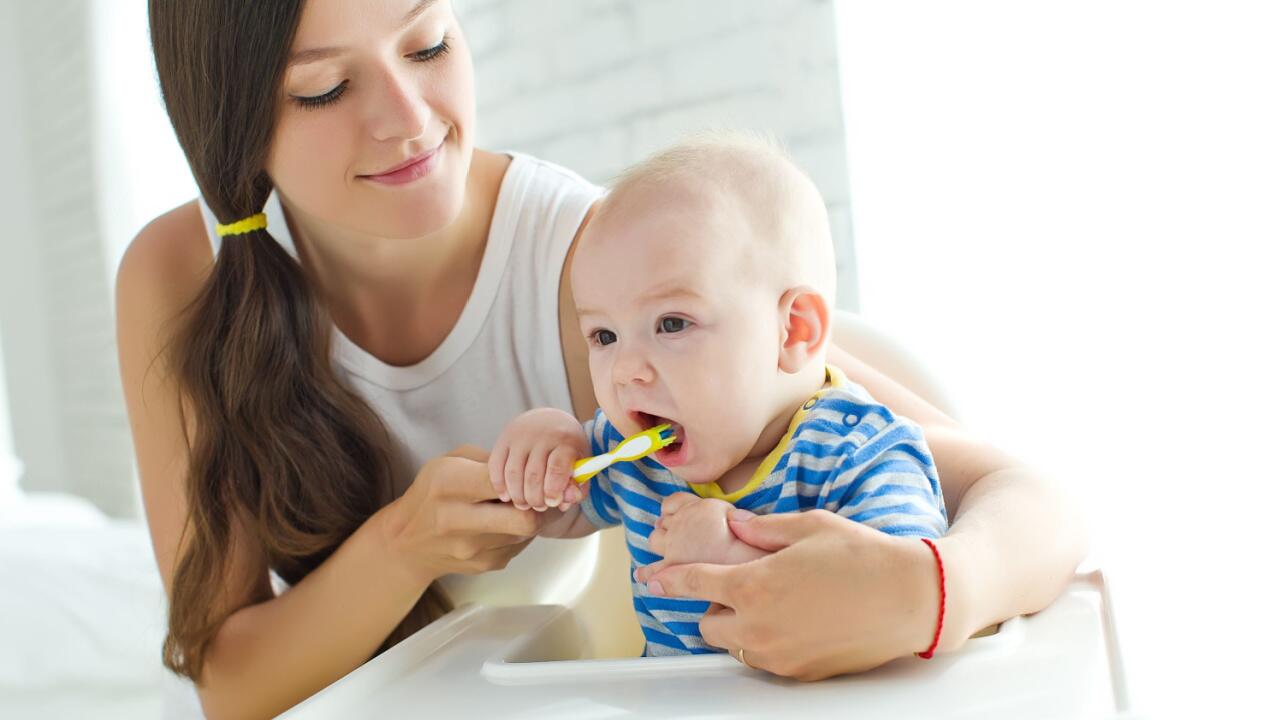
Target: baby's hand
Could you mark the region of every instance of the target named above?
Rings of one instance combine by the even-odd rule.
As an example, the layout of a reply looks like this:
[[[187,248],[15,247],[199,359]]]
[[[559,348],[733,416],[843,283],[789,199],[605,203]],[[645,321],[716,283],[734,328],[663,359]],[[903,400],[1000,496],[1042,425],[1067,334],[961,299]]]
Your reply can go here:
[[[652,551],[663,556],[662,566],[687,563],[736,564],[752,560],[768,554],[737,539],[728,526],[728,515],[735,507],[724,500],[699,497],[689,493],[675,493],[665,498],[662,507],[662,514],[649,538]]]
[[[563,510],[582,499],[584,493],[571,478],[574,462],[589,453],[589,443],[581,424],[570,414],[551,408],[543,408],[525,412],[509,423],[498,440],[489,459],[490,479],[501,500],[511,502],[520,510],[532,508],[540,512],[558,506]]]

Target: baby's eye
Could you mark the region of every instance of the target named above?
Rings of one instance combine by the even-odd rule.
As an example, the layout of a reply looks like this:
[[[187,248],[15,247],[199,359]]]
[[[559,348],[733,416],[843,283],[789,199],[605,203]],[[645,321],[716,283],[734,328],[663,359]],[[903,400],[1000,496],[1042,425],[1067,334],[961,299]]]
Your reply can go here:
[[[604,329],[600,329],[591,333],[590,338],[593,341],[598,345],[603,346],[614,343],[617,339],[616,334],[612,331]]]
[[[676,317],[665,317],[660,320],[659,328],[662,333],[675,333],[687,328],[691,324],[687,319]]]

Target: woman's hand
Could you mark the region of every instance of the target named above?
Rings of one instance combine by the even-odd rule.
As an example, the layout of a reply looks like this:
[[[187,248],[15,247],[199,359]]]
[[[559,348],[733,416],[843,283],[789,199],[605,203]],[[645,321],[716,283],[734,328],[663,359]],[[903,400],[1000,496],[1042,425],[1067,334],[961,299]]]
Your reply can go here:
[[[739,565],[683,564],[654,570],[652,565],[637,570],[636,577],[658,595],[708,600],[713,604],[699,624],[704,640],[735,655],[742,648],[746,663],[778,675],[807,681],[867,670],[930,646],[937,620],[939,592],[936,564],[928,547],[917,538],[897,538],[820,509],[803,512],[760,516],[732,515],[729,525],[738,538],[772,555]]]
[[[504,568],[510,560],[526,547],[540,527],[539,512],[521,510],[497,500],[497,493],[490,484],[485,451],[466,445],[443,457],[435,458],[423,465],[408,490],[384,509],[383,529],[388,550],[410,576],[424,587],[442,575],[453,573],[476,574]]]

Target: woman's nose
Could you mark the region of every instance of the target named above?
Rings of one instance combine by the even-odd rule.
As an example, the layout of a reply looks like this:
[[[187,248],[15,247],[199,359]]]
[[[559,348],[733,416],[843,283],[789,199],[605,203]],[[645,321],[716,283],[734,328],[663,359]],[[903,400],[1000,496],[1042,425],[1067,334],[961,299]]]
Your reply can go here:
[[[398,75],[393,69],[388,69],[381,74],[377,92],[371,94],[369,111],[369,122],[372,135],[377,140],[411,140],[421,137],[428,127],[432,113],[430,106],[411,77]]]

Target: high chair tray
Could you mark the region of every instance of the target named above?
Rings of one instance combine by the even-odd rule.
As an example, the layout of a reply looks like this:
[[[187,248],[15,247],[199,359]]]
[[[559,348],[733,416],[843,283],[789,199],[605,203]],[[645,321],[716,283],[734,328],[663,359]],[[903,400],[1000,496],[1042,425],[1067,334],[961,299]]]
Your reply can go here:
[[[868,718],[1093,718],[1118,716],[1128,711],[1128,697],[1107,584],[1100,570],[1078,574],[1060,598],[1042,612],[1004,622],[994,634],[971,639],[962,649],[927,660],[903,658],[866,673],[811,683],[792,681],[747,668],[726,654],[665,658],[581,659],[587,644],[573,610],[559,605],[500,607],[469,605],[455,610],[285,714],[293,720],[360,717],[663,718],[833,716]]]

